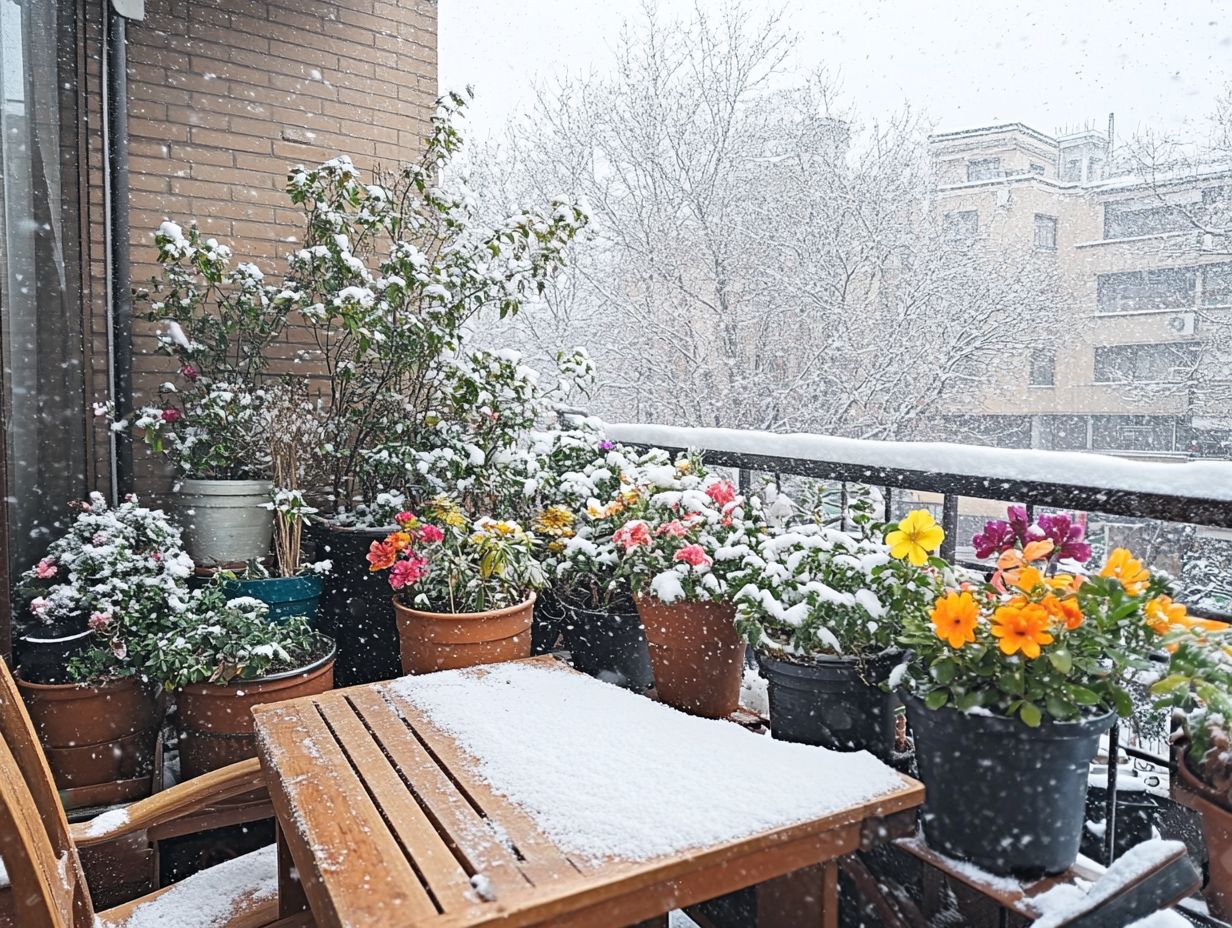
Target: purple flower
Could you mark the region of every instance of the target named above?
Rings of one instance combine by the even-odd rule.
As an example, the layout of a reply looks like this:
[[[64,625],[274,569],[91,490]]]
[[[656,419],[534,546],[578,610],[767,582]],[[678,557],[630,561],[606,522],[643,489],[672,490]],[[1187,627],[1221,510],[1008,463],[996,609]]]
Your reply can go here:
[[[1007,508],[1009,525],[1015,539],[1024,546],[1029,539],[1031,526],[1025,506],[1012,505]]]
[[[615,443],[609,440],[603,440],[598,444],[599,450],[606,451],[610,451],[615,447]]]
[[[1081,563],[1087,562],[1092,557],[1092,547],[1084,541],[1085,533],[1084,525],[1074,522],[1070,515],[1063,514],[1047,515],[1039,516],[1038,525],[1044,536],[1052,541],[1056,547],[1055,554],[1059,559],[1072,559]]]
[[[975,550],[976,557],[982,559],[998,554],[1015,547],[1017,537],[1014,530],[1009,523],[1003,520],[991,520],[986,522],[983,532],[975,535],[972,540]]]

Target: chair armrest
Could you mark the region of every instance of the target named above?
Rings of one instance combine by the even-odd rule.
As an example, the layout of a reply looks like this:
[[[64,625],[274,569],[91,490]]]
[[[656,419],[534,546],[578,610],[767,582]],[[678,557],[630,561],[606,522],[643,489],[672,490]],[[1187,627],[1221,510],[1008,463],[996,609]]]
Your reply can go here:
[[[203,811],[224,800],[266,787],[259,760],[253,757],[178,784],[164,791],[121,808],[102,813],[90,821],[70,825],[71,840],[80,848],[99,844]]]

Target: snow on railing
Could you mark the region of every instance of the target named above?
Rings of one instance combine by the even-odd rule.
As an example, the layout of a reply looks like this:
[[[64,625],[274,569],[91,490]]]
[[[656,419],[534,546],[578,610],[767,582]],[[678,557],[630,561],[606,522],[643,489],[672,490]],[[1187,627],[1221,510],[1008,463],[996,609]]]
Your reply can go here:
[[[778,434],[758,431],[642,424],[608,423],[605,430],[609,438],[631,444],[707,451],[712,464],[935,492],[1191,523],[1232,527],[1232,461],[1202,460],[1179,463],[1130,460],[1100,453],[998,448],[937,442],[899,442],[863,440],[811,434]]]

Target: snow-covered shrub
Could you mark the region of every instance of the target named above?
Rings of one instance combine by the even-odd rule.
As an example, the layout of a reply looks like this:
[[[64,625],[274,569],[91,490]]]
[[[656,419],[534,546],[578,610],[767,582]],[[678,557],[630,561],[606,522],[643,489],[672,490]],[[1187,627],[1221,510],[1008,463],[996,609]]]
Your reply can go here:
[[[444,613],[473,613],[503,608],[523,602],[532,591],[542,587],[546,579],[535,552],[539,541],[515,522],[484,517],[471,520],[451,498],[439,496],[427,505],[424,519],[406,510],[395,517],[397,529],[382,540],[372,542],[367,557],[370,571],[390,570],[389,583],[399,601],[411,608]]]
[[[305,617],[296,615],[278,623],[269,621],[267,604],[250,597],[228,598],[221,582],[214,582],[192,593],[186,607],[142,641],[143,672],[170,690],[194,683],[226,684],[232,681],[253,679],[275,673],[299,669],[326,655],[332,646],[331,640],[311,629]]]
[[[1154,684],[1150,690],[1157,706],[1176,709],[1181,725],[1177,733],[1182,740],[1190,768],[1203,780],[1223,796],[1225,802],[1232,806],[1232,653],[1232,629],[1223,623],[1179,616],[1167,638],[1171,653],[1168,675]]]
[[[1025,511],[1011,511],[1009,520],[990,522],[976,538],[976,550],[998,555],[997,569],[988,584],[962,584],[937,599],[928,615],[907,616],[901,642],[913,652],[902,682],[932,710],[950,705],[961,711],[987,711],[1020,718],[1027,726],[1038,726],[1046,715],[1055,721],[1069,721],[1115,710],[1124,717],[1133,714],[1133,700],[1125,686],[1134,675],[1150,668],[1149,653],[1160,646],[1162,635],[1186,610],[1170,599],[1167,581],[1152,574],[1124,548],[1114,549],[1096,575],[1087,574],[1082,564],[1091,554],[1069,517],[1043,517],[1033,525],[1027,523]]]
[[[731,578],[738,610],[738,626],[750,643],[800,659],[822,654],[863,658],[896,649],[907,616],[923,619],[947,581],[953,582],[952,571],[930,564],[915,566],[904,557],[892,557],[891,547],[882,540],[887,531],[898,531],[898,525],[885,526],[859,515],[855,531],[845,531],[812,522],[792,523],[763,537],[745,561],[747,567]]]
[[[92,493],[88,500],[73,505],[79,511],[65,535],[52,543],[43,559],[22,575],[18,593],[28,601],[30,633],[38,637],[61,637],[84,631],[93,631],[92,646],[69,664],[68,673],[73,680],[94,682],[137,674],[144,659],[142,648],[149,633],[185,610],[189,595],[187,583],[195,565],[181,547],[180,531],[170,523],[161,511],[145,508],[132,496],[112,509],[100,493]]]
[[[681,455],[674,464],[661,451],[658,459],[643,463],[627,484],[622,481],[615,494],[597,510],[613,521],[613,540],[620,555],[619,574],[626,579],[635,595],[654,596],[663,602],[729,600],[733,593],[728,579],[743,566],[746,557],[752,554],[765,527],[760,498],[742,496],[730,480],[706,473],[697,456]]]

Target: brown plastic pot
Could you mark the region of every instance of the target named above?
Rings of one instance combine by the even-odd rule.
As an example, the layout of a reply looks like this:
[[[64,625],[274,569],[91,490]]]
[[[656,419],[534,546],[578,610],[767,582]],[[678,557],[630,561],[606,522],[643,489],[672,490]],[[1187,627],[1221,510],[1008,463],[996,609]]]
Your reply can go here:
[[[40,684],[24,681],[18,676],[17,683],[59,789],[69,789],[148,777],[153,769],[154,751],[163,717],[164,700],[157,688],[146,685],[134,678],[126,678],[99,685]]]
[[[225,685],[205,683],[191,684],[179,689],[177,697],[181,775],[187,779],[257,755],[252,707],[322,693],[332,690],[335,650],[332,646],[328,654],[304,668],[254,679],[237,681]]]
[[[411,609],[394,600],[403,673],[421,674],[531,657],[531,628],[536,597],[533,593],[524,602],[506,608],[478,613],[436,613]]]
[[[1177,775],[1171,779],[1173,800],[1198,812],[1201,816],[1203,835],[1209,858],[1209,880],[1203,892],[1211,914],[1222,921],[1232,921],[1232,811],[1227,800],[1199,778],[1189,767],[1185,750],[1182,745],[1177,752]]]
[[[744,667],[745,645],[735,628],[735,606],[724,602],[681,602],[666,604],[654,597],[637,597],[636,602],[645,630],[658,697],[663,702],[688,713],[708,718],[725,718],[737,709]]]

